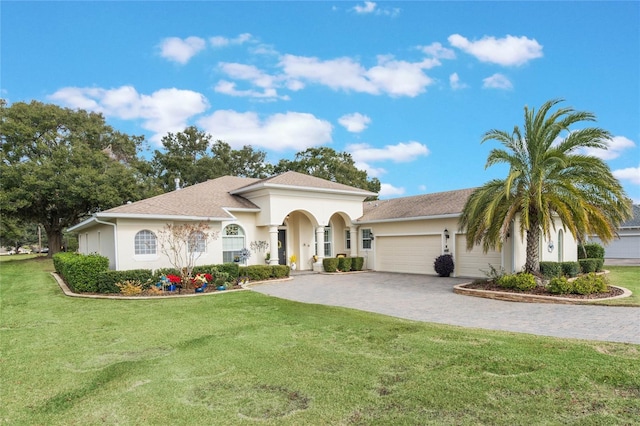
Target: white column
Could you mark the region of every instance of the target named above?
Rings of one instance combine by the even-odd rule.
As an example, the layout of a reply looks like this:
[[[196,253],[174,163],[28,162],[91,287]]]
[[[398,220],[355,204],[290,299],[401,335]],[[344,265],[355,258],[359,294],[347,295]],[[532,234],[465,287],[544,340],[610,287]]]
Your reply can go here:
[[[356,226],[351,226],[349,227],[350,233],[350,239],[351,249],[350,256],[353,257],[357,257],[358,255],[358,245],[359,241],[358,236],[358,227]]]
[[[273,225],[269,227],[270,243],[270,256],[269,265],[279,265],[279,257],[278,259],[279,254],[278,245],[278,225]]]
[[[325,243],[324,238],[324,226],[316,226],[316,230],[317,252],[316,250],[317,260],[313,266],[313,270],[321,272],[324,270],[323,264],[324,252],[324,247]]]

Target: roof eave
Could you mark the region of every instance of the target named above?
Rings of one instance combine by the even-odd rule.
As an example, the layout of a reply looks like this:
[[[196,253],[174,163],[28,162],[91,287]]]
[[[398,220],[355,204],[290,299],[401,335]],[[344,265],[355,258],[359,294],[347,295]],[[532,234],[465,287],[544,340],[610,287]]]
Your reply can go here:
[[[103,212],[95,215],[99,218],[134,219],[166,220],[198,221],[205,221],[210,222],[228,220],[229,216],[224,217],[208,216],[182,215],[161,215],[155,214],[133,213],[110,213]]]
[[[461,216],[461,213],[450,213],[452,214],[430,215],[426,216],[406,217],[398,218],[376,219],[361,221],[356,219],[356,223],[361,224],[389,223],[396,222],[416,221],[423,220],[443,219],[456,218]]]
[[[281,184],[263,183],[259,183],[228,192],[233,195],[237,195],[258,190],[265,188],[272,189],[280,189],[293,190],[307,192],[314,192],[347,195],[355,195],[367,197],[374,196],[378,196],[378,194],[373,192],[361,190],[359,191],[353,191],[337,189],[302,186],[297,186]]]

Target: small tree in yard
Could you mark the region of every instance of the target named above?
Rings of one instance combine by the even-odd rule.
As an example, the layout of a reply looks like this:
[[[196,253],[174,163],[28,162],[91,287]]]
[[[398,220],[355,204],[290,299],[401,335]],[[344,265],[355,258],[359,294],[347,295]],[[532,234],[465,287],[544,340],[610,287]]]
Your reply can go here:
[[[159,233],[159,242],[161,252],[167,256],[172,266],[180,271],[181,279],[183,288],[189,288],[191,284],[192,272],[196,262],[205,251],[199,249],[199,246],[206,243],[209,238],[218,239],[218,231],[210,231],[209,226],[205,223],[200,222],[195,224],[191,223],[178,225],[172,224],[167,224]]]

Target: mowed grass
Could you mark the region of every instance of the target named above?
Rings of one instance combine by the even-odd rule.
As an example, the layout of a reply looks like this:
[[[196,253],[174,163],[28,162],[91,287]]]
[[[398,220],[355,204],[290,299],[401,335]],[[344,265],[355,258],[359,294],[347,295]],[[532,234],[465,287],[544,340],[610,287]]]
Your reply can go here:
[[[166,300],[95,300],[64,297],[49,272],[53,269],[50,260],[30,259],[0,262],[0,369],[0,423],[14,425],[157,424],[392,425],[429,424],[563,424],[600,425],[636,424],[640,418],[640,346],[636,345],[559,339],[420,323],[352,310],[290,302],[247,291],[191,298]]]
[[[608,301],[598,302],[598,304],[604,304],[624,306],[640,306],[640,266],[617,266],[605,265],[604,268],[610,272],[608,276],[610,284],[626,288],[632,292],[632,296],[625,298],[612,300]]]

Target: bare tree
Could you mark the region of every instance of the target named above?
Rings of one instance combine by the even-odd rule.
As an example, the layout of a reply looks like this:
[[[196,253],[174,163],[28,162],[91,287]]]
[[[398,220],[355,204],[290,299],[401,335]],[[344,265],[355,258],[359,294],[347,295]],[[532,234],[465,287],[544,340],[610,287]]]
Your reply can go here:
[[[168,224],[158,233],[161,252],[167,256],[172,266],[180,271],[180,274],[183,288],[187,288],[191,287],[192,272],[196,262],[202,255],[208,239],[218,239],[219,231],[211,231],[209,226],[205,223],[199,221],[198,223],[178,224],[180,225]]]

